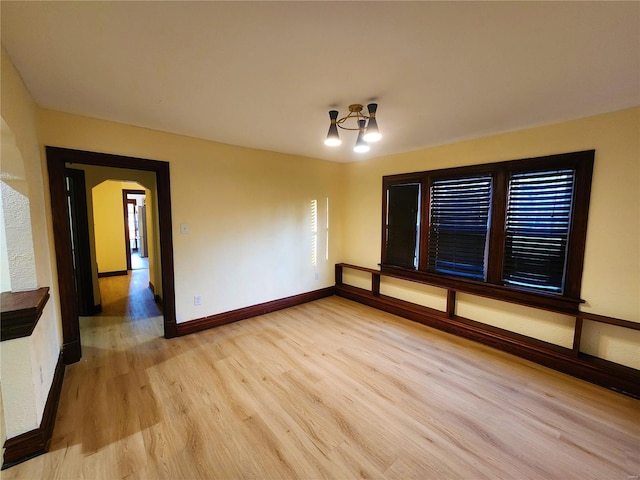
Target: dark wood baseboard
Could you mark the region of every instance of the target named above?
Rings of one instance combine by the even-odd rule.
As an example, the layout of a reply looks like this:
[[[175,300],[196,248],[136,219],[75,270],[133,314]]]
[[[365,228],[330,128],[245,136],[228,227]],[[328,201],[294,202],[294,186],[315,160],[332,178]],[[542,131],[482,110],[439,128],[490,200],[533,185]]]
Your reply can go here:
[[[162,298],[158,295],[155,292],[155,288],[152,282],[149,282],[149,288],[154,296],[154,301],[162,310]]]
[[[62,349],[62,353],[64,364],[69,365],[78,362],[81,358],[81,350],[80,339],[75,339],[68,343],[64,343]]]
[[[115,276],[124,276],[128,275],[128,270],[123,270],[119,271],[101,272],[97,273],[99,278]]]
[[[635,398],[640,398],[640,371],[612,362],[582,353],[576,355],[572,349],[562,347],[457,316],[447,317],[445,313],[409,302],[382,295],[375,296],[367,290],[347,285],[337,285],[335,289],[336,295],[394,314],[407,319],[481,343],[556,370]]]
[[[47,452],[49,448],[53,433],[59,401],[62,389],[65,369],[65,364],[61,353],[57,362],[52,383],[44,409],[41,423],[39,428],[30,431],[12,438],[6,440],[4,446],[5,450],[2,470],[13,466],[34,457]]]
[[[334,295],[335,287],[329,287],[322,289],[313,291],[263,303],[198,319],[192,320],[177,324],[178,335],[181,336],[193,333],[214,327],[257,316],[309,302]]]

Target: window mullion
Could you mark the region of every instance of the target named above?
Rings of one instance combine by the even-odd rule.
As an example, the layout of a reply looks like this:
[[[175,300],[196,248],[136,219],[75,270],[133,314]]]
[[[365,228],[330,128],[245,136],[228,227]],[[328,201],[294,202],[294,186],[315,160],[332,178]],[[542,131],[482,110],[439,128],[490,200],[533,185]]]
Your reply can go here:
[[[487,283],[500,284],[502,275],[504,248],[506,205],[506,200],[508,188],[507,175],[506,167],[499,167],[494,172],[494,181],[492,194],[491,213],[491,226],[489,236],[488,267],[487,276]]]
[[[425,175],[421,181],[422,200],[421,210],[420,229],[419,258],[418,269],[422,271],[428,271],[428,265],[429,230],[430,212],[430,198],[431,178],[429,175]]]

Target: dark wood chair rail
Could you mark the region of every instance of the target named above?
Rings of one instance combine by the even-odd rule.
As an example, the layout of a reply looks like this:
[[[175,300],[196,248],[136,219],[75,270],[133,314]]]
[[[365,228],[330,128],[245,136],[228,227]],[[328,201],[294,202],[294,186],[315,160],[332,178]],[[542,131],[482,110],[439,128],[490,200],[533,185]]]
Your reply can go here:
[[[424,284],[444,289],[448,291],[448,297],[453,292],[467,293],[472,295],[475,293],[462,288],[456,288],[439,285],[434,282],[428,282],[411,278],[403,277],[403,276],[374,269],[345,263],[336,264],[336,274],[339,268],[341,280],[342,269],[345,268],[366,272],[371,274],[373,278],[377,278],[373,284],[377,283],[377,287],[371,290],[374,294],[377,293],[373,290],[378,289],[379,294],[379,285],[380,277],[386,277],[395,278],[411,282]],[[574,313],[568,313],[563,310],[546,309],[553,312],[580,318],[580,319],[617,326],[634,330],[640,330],[640,323],[592,313],[578,311]],[[510,300],[509,303],[514,303],[534,308],[524,302],[519,302],[516,300]],[[338,275],[336,275],[336,284],[342,284],[342,281],[338,282]]]
[[[590,355],[580,351],[581,338],[584,320],[616,326],[636,331],[640,330],[640,323],[576,310],[569,312],[561,306],[554,308],[547,305],[539,307],[517,297],[513,299],[495,298],[499,300],[561,314],[575,318],[573,345],[569,348],[462,317],[456,315],[456,293],[460,292],[478,296],[491,296],[466,288],[466,284],[454,285],[441,285],[428,279],[405,277],[395,272],[390,272],[344,263],[335,264],[335,294],[397,315],[423,324],[497,348],[557,370],[636,398],[640,398],[640,370]],[[380,293],[381,277],[397,278],[406,281],[434,286],[446,290],[446,307],[444,311],[397,299]],[[371,289],[364,289],[343,283],[343,269],[349,269],[369,273],[371,277]]]

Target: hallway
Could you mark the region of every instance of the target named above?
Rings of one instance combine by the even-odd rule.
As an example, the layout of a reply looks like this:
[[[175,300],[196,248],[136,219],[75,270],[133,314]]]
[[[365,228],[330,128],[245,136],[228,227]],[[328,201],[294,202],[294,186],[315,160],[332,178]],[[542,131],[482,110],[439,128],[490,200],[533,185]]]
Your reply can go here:
[[[125,276],[113,276],[100,278],[99,283],[102,302],[102,311],[97,317],[107,316],[111,317],[118,316],[133,320],[145,319],[163,315],[155,302],[153,293],[149,288],[149,269],[137,266]],[[80,322],[82,331],[85,320],[92,317],[82,317]],[[138,257],[137,264],[143,265],[145,260]],[[133,255],[132,259],[138,256]]]

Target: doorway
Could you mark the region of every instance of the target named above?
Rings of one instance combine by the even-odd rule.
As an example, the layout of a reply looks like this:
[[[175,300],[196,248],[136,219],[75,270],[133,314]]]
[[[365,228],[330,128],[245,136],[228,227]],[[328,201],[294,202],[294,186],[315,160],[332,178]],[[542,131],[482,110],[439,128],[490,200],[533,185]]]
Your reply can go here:
[[[53,223],[53,227],[62,320],[63,340],[63,357],[66,364],[77,362],[82,356],[80,340],[79,322],[74,275],[73,250],[69,223],[65,169],[65,163],[102,166],[155,172],[157,192],[161,278],[163,301],[164,335],[168,339],[177,336],[175,305],[175,287],[173,271],[173,250],[169,166],[167,162],[46,146]]]
[[[144,190],[122,189],[125,232],[125,243],[127,270],[131,270],[143,268],[148,268],[148,247],[147,243],[148,239],[146,216],[146,193]]]

